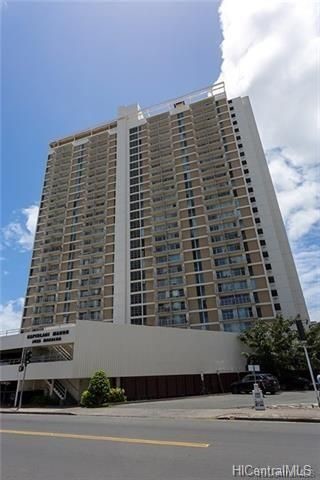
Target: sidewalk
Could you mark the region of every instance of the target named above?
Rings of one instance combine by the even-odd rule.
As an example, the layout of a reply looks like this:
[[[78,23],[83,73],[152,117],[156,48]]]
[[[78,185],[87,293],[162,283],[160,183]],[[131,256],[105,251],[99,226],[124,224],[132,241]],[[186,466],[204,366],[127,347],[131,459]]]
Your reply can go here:
[[[169,409],[145,408],[142,403],[141,406],[132,408],[128,405],[99,408],[90,408],[90,409],[78,407],[54,408],[22,408],[18,412],[12,408],[1,408],[0,413],[32,414],[61,415],[98,416],[130,418],[146,418],[159,419],[163,418],[182,419],[211,420],[238,420],[302,422],[320,423],[320,408],[313,406],[285,405],[280,405],[267,407],[265,411],[256,411],[252,408],[245,407],[241,408],[225,409]]]

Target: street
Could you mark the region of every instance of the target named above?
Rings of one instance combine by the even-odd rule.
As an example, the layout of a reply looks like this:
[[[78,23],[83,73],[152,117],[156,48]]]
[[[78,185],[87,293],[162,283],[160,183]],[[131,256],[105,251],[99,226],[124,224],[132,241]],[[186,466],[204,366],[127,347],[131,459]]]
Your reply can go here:
[[[58,478],[72,480],[202,480],[207,479],[228,480],[233,478],[232,466],[246,465],[278,467],[286,464],[311,465],[314,472],[313,478],[320,479],[320,440],[318,424],[302,423],[188,420],[133,418],[115,418],[86,416],[3,414],[1,424],[2,478],[6,480],[54,480]]]

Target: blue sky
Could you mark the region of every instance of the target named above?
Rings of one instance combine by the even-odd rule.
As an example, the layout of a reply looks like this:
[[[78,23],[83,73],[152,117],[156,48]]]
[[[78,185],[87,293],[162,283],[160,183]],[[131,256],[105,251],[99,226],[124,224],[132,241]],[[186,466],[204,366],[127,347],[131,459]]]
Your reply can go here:
[[[1,258],[2,288],[1,313],[7,315],[8,321],[16,321],[25,291],[30,259],[35,206],[39,203],[49,140],[115,118],[118,105],[138,102],[145,107],[213,83],[223,70],[230,93],[237,89],[233,85],[235,76],[230,65],[237,60],[236,70],[241,72],[241,63],[248,51],[245,31],[234,46],[228,31],[243,13],[229,9],[230,0],[223,0],[220,12],[218,2],[107,2],[34,2],[10,1],[2,2],[2,180],[2,222],[4,239],[2,243]],[[302,253],[300,260],[310,288],[314,288],[314,279],[310,278],[304,245],[314,246],[317,220],[313,203],[311,209],[316,220],[307,225],[300,220],[302,226],[298,233],[294,230],[292,240],[297,253]],[[271,158],[277,177],[279,169],[290,168],[287,178],[292,178],[300,187],[301,179],[294,178],[301,170],[301,165],[296,165],[288,153],[284,141],[276,137],[270,138],[261,130],[267,149],[278,149],[281,155]],[[262,70],[256,72],[256,79],[248,81],[237,94],[252,94],[253,99],[263,98],[257,94]],[[290,229],[291,214],[304,210],[292,200],[288,208],[288,195],[283,200],[285,222]],[[252,104],[258,113],[257,120],[263,119],[263,102],[257,100]],[[251,24],[256,20],[261,23],[255,12],[249,12]],[[279,185],[279,192],[288,192],[291,185]],[[243,73],[237,85],[247,78]],[[266,30],[263,39],[272,34]],[[292,55],[289,51],[287,57],[289,63]],[[259,30],[252,28],[253,32],[259,35]]]
[[[27,218],[20,210],[39,203],[49,140],[115,118],[118,105],[138,102],[146,107],[212,83],[218,77],[221,62],[219,47],[222,38],[218,20],[217,3],[95,3],[13,2],[9,1],[2,11],[2,77],[2,224],[21,223]],[[12,237],[2,251],[2,303],[24,296],[31,253]]]

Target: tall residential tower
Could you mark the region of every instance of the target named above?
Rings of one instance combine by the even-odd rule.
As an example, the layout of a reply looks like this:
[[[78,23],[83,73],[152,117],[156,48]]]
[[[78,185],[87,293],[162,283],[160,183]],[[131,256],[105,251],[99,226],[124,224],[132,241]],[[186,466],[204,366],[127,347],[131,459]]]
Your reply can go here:
[[[222,83],[143,110],[137,105],[119,108],[118,118],[109,123],[54,141],[50,146],[22,323],[22,327],[69,323],[87,320],[128,324],[233,331],[240,331],[255,319],[268,320],[281,313],[285,317],[295,317],[298,313],[306,320],[308,315],[274,190],[248,98],[227,99]]]

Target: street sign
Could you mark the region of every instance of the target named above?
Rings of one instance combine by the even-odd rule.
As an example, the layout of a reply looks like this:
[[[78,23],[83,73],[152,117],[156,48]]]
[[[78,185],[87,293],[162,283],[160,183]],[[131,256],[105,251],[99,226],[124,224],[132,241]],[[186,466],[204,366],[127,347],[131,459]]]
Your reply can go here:
[[[260,372],[260,365],[248,365],[248,371],[256,372]]]

